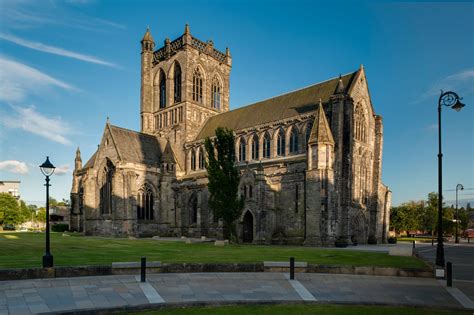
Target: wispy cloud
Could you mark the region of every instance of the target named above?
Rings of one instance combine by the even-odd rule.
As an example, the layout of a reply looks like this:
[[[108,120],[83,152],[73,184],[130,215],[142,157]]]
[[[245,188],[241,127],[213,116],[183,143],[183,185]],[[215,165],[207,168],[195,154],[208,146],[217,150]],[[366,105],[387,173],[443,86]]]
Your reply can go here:
[[[8,41],[24,47],[47,53],[58,55],[75,59],[83,61],[102,65],[112,67],[118,67],[114,63],[108,62],[92,56],[79,53],[64,49],[59,47],[51,46],[38,42],[26,40],[13,35],[6,34],[4,33],[0,33],[0,39]]]
[[[416,104],[439,95],[441,90],[447,91],[450,90],[462,91],[464,93],[469,93],[474,91],[474,69],[466,69],[466,70],[450,75],[442,79],[437,82],[416,100],[411,103]]]
[[[45,87],[50,86],[54,86],[68,90],[77,90],[75,87],[65,82],[50,76],[36,69],[16,61],[12,60],[0,55],[0,99],[9,102],[17,102],[23,100],[29,93],[36,93],[40,91]]]
[[[68,124],[64,120],[59,117],[50,118],[36,111],[35,107],[27,107],[11,106],[14,112],[12,113],[1,113],[0,118],[0,123],[10,129],[20,129],[64,145],[70,145],[71,141],[67,137],[72,131]]]
[[[4,170],[12,173],[19,174],[27,174],[29,170],[27,164],[24,162],[19,161],[15,160],[8,160],[4,161],[0,161],[0,170]]]
[[[60,176],[65,175],[69,173],[70,173],[70,168],[68,164],[64,164],[66,165],[63,165],[56,167],[54,174]]]

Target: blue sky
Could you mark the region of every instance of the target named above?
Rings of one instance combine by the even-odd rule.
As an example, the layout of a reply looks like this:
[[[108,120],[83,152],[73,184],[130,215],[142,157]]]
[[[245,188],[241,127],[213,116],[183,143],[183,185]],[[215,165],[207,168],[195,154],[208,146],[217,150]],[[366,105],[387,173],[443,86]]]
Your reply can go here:
[[[383,181],[393,190],[393,204],[409,200],[424,199],[429,192],[437,190],[437,102],[440,89],[456,91],[467,105],[459,114],[448,108],[443,109],[444,187],[448,190],[461,183],[467,188],[474,188],[474,7],[472,2],[454,2],[308,1],[101,1],[75,0],[65,1],[1,0],[0,5],[0,180],[22,180],[21,197],[31,203],[41,203],[44,199],[44,179],[38,167],[48,154],[58,169],[52,179],[51,194],[58,199],[69,197],[76,146],[80,146],[84,164],[97,148],[108,115],[113,124],[135,130],[139,129],[140,40],[148,24],[158,47],[167,36],[173,39],[182,34],[186,21],[190,24],[192,34],[202,40],[212,39],[216,47],[223,51],[229,46],[233,59],[231,82],[231,109],[353,71],[363,64],[366,70],[372,99],[376,112],[384,117],[385,138],[384,142]],[[474,201],[474,189],[460,192],[460,199]],[[445,198],[452,204],[454,191],[446,191]]]

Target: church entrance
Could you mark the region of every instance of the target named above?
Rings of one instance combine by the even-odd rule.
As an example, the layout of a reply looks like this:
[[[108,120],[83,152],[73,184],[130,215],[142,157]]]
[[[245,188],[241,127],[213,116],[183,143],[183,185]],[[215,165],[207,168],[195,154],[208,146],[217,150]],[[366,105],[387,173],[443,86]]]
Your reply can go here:
[[[251,243],[253,240],[253,217],[250,211],[247,211],[243,219],[243,242],[246,243]]]

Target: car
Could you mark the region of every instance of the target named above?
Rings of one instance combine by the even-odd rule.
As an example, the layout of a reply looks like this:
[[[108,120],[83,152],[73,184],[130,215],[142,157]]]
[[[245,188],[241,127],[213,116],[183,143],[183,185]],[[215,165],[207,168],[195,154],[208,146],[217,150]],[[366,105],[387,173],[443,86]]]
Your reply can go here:
[[[6,224],[3,226],[3,230],[6,231],[13,231],[15,230],[15,226],[12,224]]]

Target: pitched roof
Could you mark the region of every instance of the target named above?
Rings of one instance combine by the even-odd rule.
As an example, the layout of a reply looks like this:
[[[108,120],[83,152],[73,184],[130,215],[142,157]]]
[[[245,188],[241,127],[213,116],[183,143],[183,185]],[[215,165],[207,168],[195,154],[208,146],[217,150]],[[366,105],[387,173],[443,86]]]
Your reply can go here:
[[[198,134],[196,140],[214,136],[216,127],[226,127],[235,131],[246,128],[284,119],[300,115],[314,110],[320,99],[325,103],[329,101],[331,96],[335,93],[340,78],[346,91],[350,86],[357,71],[335,78],[295,91],[262,101],[221,114],[209,118]]]
[[[146,164],[156,166],[158,166],[161,155],[161,147],[157,137],[150,135],[115,126],[108,124],[115,145],[121,160],[128,162]]]
[[[97,154],[97,150],[96,150],[91,157],[86,163],[83,167],[82,169],[85,169],[90,168],[94,166]]]
[[[308,143],[327,143],[334,144],[334,139],[325,114],[322,103],[320,102],[314,122],[311,131],[310,137]]]

